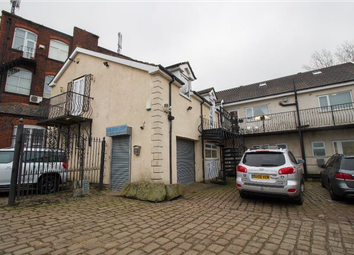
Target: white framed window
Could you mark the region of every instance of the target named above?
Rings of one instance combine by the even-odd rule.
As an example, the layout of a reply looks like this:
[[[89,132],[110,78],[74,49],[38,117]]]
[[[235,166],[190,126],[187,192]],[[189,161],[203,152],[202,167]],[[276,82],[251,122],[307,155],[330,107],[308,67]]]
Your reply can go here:
[[[343,140],[341,141],[333,141],[333,150],[334,154],[339,154],[354,155],[354,140]]]
[[[45,128],[40,126],[34,125],[24,125],[24,132],[26,132],[25,140],[24,142],[25,146],[34,147],[44,147],[45,143]],[[16,141],[17,127],[19,126],[15,125],[13,130],[12,143],[11,147],[15,146]]]
[[[251,119],[253,119],[255,117],[266,115],[270,114],[269,113],[269,109],[268,105],[260,105],[258,106],[257,106],[245,108],[245,114],[246,118]]]
[[[189,99],[190,99],[191,89],[191,82],[187,76],[186,76],[182,73],[181,72],[181,76],[180,78],[184,83],[184,84],[180,89],[180,94],[184,96]]]
[[[322,157],[327,155],[326,153],[325,142],[321,141],[314,141],[316,142],[312,142],[312,146],[313,156]]]
[[[333,110],[345,109],[346,108],[353,108],[351,91],[345,91],[343,92],[335,93],[326,95],[318,96],[319,107],[320,106],[321,107],[321,111],[326,111],[331,110],[331,105]]]
[[[285,149],[288,149],[287,143],[280,143],[275,145],[279,148]]]
[[[46,75],[48,76],[45,76],[45,81],[43,93],[43,97],[46,98],[50,98],[51,96],[51,87],[49,87],[50,82],[51,82],[54,77],[55,76],[50,75]]]
[[[28,58],[30,58],[35,56],[35,52],[37,40],[37,34],[34,33],[25,29],[19,28],[15,28],[14,37],[13,41],[12,48],[15,49],[23,51],[23,57]]]
[[[63,62],[65,62],[68,57],[69,49],[69,45],[58,40],[51,40],[50,42],[49,53],[48,57],[52,59],[57,60]]]
[[[205,158],[210,159],[216,159],[217,157],[217,146],[209,144],[206,144],[205,147]]]
[[[19,68],[13,68],[9,70],[8,69],[6,83],[5,87],[5,91],[19,94],[28,95],[30,94],[31,83],[32,79],[32,72]]]

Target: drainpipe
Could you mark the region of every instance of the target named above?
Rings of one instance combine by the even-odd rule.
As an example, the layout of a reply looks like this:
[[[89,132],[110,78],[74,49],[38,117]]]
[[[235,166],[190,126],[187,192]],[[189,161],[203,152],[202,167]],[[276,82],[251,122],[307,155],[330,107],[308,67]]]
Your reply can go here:
[[[205,183],[205,163],[204,146],[204,141],[203,128],[204,130],[203,123],[203,104],[206,102],[203,100],[200,105],[201,107],[201,121],[202,137],[202,171],[203,179],[203,183]]]
[[[171,109],[172,101],[172,84],[175,80],[175,77],[173,76],[172,75],[172,79],[169,83],[169,106],[170,108],[168,116],[169,124],[169,161],[170,167],[169,165],[170,171],[170,184],[172,184],[172,121],[174,120],[174,116],[172,116],[172,107]]]
[[[307,169],[306,156],[304,146],[303,136],[301,128],[302,128],[302,124],[301,124],[299,108],[297,95],[297,91],[295,81],[295,76],[293,79],[293,84],[295,96],[295,102],[297,115],[298,121],[299,126],[298,127],[300,144],[302,157],[304,161],[303,167],[304,165],[304,170],[305,180],[307,180]]]

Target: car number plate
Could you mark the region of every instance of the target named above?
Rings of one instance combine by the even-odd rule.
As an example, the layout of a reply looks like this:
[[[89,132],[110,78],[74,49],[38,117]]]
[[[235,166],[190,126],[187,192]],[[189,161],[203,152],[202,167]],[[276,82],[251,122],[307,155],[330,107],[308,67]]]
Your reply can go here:
[[[268,180],[271,178],[269,177],[271,176],[267,175],[253,174],[252,177],[252,179],[261,179]]]

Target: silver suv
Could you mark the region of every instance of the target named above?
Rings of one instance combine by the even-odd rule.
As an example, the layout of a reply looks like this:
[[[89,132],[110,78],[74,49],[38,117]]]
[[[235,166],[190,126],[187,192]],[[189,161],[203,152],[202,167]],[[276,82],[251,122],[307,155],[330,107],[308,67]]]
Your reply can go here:
[[[297,204],[302,205],[304,201],[303,193],[305,187],[302,172],[302,168],[299,164],[304,163],[303,159],[296,160],[292,153],[286,149],[279,149],[276,147],[273,148],[265,149],[250,149],[246,151],[237,167],[236,185],[240,192],[240,196],[244,198],[251,194],[289,198],[293,199]]]
[[[66,159],[64,151],[56,149],[40,148],[34,148],[30,150],[25,149],[22,154],[22,166],[20,166],[21,174],[18,179],[21,183],[21,185],[36,186],[39,192],[44,193],[52,193],[58,190],[60,184],[66,183],[68,175],[67,170],[68,165]],[[0,150],[0,191],[9,191],[10,186],[14,153],[14,148],[5,148]]]

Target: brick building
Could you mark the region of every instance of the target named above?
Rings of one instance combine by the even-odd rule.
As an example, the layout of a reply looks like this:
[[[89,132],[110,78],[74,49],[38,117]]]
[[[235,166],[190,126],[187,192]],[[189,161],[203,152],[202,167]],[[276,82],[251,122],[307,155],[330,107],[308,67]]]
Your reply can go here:
[[[13,145],[13,136],[20,117],[24,119],[25,128],[32,130],[39,130],[44,129],[37,125],[37,121],[36,114],[39,102],[44,99],[50,97],[51,90],[48,85],[52,79],[59,70],[75,48],[79,47],[106,54],[126,58],[126,57],[98,46],[98,41],[99,37],[80,28],[74,27],[72,36],[36,23],[5,11],[2,12],[0,31],[0,55],[1,59],[0,72],[0,148],[7,147]]]

